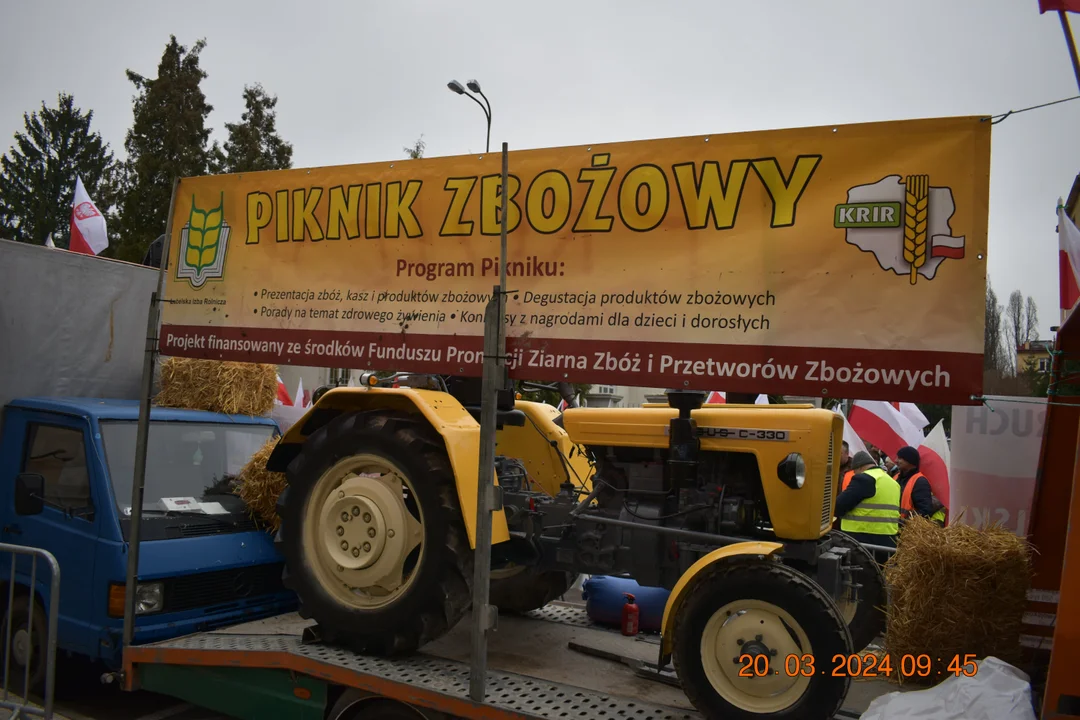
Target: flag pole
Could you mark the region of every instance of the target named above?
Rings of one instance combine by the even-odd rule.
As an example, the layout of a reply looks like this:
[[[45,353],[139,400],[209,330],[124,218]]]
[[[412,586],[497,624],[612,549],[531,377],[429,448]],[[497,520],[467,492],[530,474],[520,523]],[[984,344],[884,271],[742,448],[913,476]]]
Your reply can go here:
[[[1078,57],[1077,49],[1068,18],[1065,10],[1059,10],[1058,13],[1065,36],[1078,86],[1080,89],[1080,57]]]

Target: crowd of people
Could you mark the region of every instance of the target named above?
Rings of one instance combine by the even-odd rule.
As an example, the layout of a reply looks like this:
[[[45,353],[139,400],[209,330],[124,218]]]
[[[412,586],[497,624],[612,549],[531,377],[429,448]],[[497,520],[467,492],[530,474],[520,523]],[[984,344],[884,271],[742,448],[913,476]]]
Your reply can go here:
[[[839,529],[863,544],[895,547],[902,523],[917,514],[944,526],[946,515],[946,508],[933,494],[929,480],[920,471],[920,455],[916,448],[908,446],[900,448],[893,460],[873,446],[851,455],[849,444],[844,441],[841,454],[841,490],[836,500],[835,515],[839,520]]]

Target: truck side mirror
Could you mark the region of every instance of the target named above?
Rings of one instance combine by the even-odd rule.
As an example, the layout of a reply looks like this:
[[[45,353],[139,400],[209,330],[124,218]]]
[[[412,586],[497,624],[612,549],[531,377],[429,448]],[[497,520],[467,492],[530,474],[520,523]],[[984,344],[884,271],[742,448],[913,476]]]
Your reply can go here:
[[[17,515],[37,515],[43,511],[44,503],[44,487],[45,481],[43,475],[30,473],[23,473],[16,476],[15,489],[15,507]]]

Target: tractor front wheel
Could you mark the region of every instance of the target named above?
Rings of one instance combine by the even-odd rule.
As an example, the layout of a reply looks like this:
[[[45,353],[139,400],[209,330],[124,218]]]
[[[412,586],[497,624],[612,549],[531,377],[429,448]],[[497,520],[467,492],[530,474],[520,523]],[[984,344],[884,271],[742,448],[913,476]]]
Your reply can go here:
[[[733,560],[706,570],[705,575],[694,582],[675,619],[673,663],[688,698],[704,715],[734,720],[793,719],[812,720],[832,718],[841,706],[851,681],[846,675],[832,676],[830,661],[835,656],[847,657],[853,650],[848,628],[835,603],[822,589],[799,572],[776,562],[765,560]]]
[[[473,560],[458,500],[453,472],[442,439],[421,417],[387,411],[355,412],[335,419],[312,434],[286,472],[288,484],[277,503],[281,523],[276,540],[286,560],[285,584],[299,595],[302,616],[315,619],[324,638],[370,654],[389,655],[408,653],[446,633],[470,608]]]

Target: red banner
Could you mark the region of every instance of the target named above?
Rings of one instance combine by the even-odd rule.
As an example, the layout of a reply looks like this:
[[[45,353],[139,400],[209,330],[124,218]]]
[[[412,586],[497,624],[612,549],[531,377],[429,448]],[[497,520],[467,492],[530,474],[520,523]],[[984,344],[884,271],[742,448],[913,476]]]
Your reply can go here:
[[[541,381],[571,380],[577,382],[708,390],[721,385],[729,392],[755,392],[781,382],[790,393],[830,397],[856,397],[871,400],[903,396],[917,402],[971,403],[971,394],[979,394],[983,360],[980,354],[928,351],[901,352],[828,348],[755,346],[508,337],[509,365],[512,377]],[[474,336],[163,325],[160,344],[161,354],[223,360],[362,369],[395,369],[479,377],[482,369],[482,338]]]

